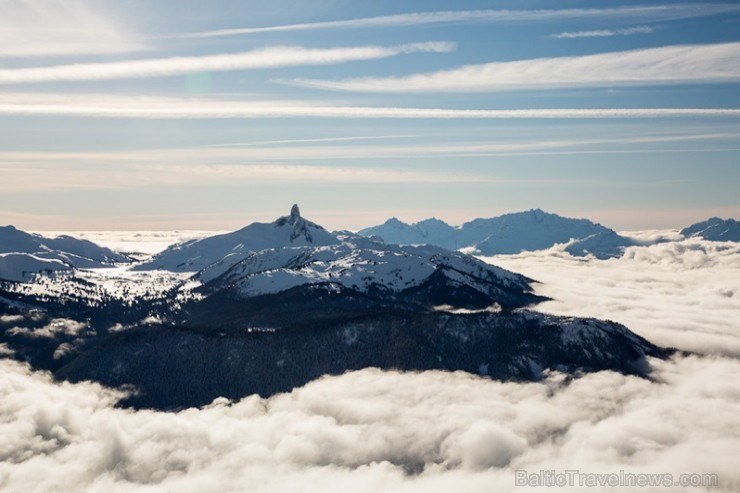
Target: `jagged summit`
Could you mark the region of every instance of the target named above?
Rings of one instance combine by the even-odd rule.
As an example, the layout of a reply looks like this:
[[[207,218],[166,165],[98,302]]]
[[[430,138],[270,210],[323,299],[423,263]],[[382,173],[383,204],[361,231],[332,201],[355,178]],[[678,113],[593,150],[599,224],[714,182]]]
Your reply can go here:
[[[534,208],[527,212],[534,218],[535,221],[540,222],[545,219],[545,218],[548,214],[543,211],[542,209],[538,208]]]
[[[289,215],[280,217],[273,222],[278,226],[281,226],[286,224],[293,225],[306,220],[301,216],[300,209],[297,203],[292,205]]]
[[[274,223],[276,227],[288,226],[292,226],[292,230],[289,239],[290,243],[293,244],[302,240],[309,244],[313,244],[314,242],[312,230],[319,229],[323,229],[322,227],[305,219],[301,216],[299,206],[295,203],[291,208],[289,215],[278,218]]]

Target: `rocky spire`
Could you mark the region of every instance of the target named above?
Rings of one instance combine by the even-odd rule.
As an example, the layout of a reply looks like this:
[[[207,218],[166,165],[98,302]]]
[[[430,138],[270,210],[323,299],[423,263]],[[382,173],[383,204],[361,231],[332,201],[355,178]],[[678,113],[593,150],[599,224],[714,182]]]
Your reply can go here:
[[[297,220],[301,218],[299,206],[296,204],[294,204],[291,209],[290,214],[290,222],[291,224],[295,224]]]

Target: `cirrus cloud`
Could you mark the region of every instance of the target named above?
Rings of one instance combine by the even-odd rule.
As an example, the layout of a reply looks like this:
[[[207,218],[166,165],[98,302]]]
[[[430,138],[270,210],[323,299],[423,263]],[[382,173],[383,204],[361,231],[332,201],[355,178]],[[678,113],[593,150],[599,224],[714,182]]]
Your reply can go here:
[[[557,39],[572,39],[594,37],[630,36],[636,34],[648,34],[653,32],[656,30],[649,26],[637,26],[637,27],[614,29],[605,29],[584,31],[564,32],[551,36]]]
[[[0,69],[0,84],[23,84],[56,81],[79,81],[158,77],[186,74],[194,72],[248,70],[295,66],[326,65],[357,61],[387,58],[403,54],[420,53],[446,53],[454,50],[456,45],[448,42],[426,42],[386,47],[378,46],[366,46],[339,48],[309,48],[298,46],[277,46],[258,49],[246,52],[186,57],[178,57],[48,66],[23,68]]]
[[[417,12],[352,19],[256,27],[249,27],[225,29],[188,33],[174,36],[184,38],[204,38],[273,32],[335,29],[384,28],[451,23],[528,22],[554,21],[576,19],[646,19],[664,21],[728,14],[739,12],[740,7],[732,4],[710,3],[701,4],[687,3],[678,4],[623,6],[608,8],[583,8],[561,9],[523,10],[468,10]]]
[[[577,56],[542,58],[469,65],[447,70],[396,77],[370,77],[333,80],[297,79],[279,81],[291,85],[319,89],[344,91],[386,93],[467,92],[511,91],[554,88],[630,85],[648,85],[733,82],[740,80],[740,42],[696,45],[679,45]]]
[[[740,109],[723,108],[545,108],[500,110],[496,109],[474,109],[395,107],[377,107],[319,104],[309,101],[255,100],[234,100],[93,94],[31,93],[1,93],[0,98],[0,115],[27,116],[62,116],[92,118],[179,119],[243,119],[264,118],[411,119],[566,119],[716,117],[740,117]]]

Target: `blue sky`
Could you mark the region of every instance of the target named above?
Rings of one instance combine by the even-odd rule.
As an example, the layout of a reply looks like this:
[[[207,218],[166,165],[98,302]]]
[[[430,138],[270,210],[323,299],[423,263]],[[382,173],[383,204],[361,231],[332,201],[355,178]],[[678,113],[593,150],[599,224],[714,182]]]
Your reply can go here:
[[[293,202],[299,203],[307,216],[331,228],[358,228],[381,222],[391,215],[410,221],[435,215],[452,223],[537,207],[562,214],[587,217],[619,229],[680,227],[712,215],[740,217],[740,90],[740,4],[729,2],[373,1],[249,1],[67,2],[11,0],[0,4],[0,222],[35,230],[84,229],[227,229],[286,213]]]

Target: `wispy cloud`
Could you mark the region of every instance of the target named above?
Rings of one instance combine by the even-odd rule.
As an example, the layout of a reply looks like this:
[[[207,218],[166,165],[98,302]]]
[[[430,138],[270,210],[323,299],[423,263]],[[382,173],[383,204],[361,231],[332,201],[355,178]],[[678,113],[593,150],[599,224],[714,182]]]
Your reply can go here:
[[[22,84],[55,81],[109,80],[114,79],[160,77],[206,71],[228,71],[254,69],[263,69],[292,66],[326,65],[365,60],[386,58],[406,54],[423,52],[434,53],[446,53],[455,50],[455,44],[447,42],[426,42],[384,47],[380,46],[367,46],[315,49],[298,46],[284,46],[263,48],[246,52],[188,57],[176,57],[100,63],[74,64],[26,68],[0,69],[0,84]]]
[[[127,53],[147,49],[147,44],[135,33],[101,9],[101,3],[76,0],[57,1],[53,0],[5,0],[0,3],[0,57],[28,57]]]
[[[348,142],[374,140],[387,140],[404,139],[418,137],[418,135],[374,135],[372,136],[356,136],[334,137],[315,138],[305,139],[290,139],[262,141],[231,143],[213,144],[202,146],[207,148],[230,147],[249,147],[260,146],[302,144],[306,143],[310,144],[317,143],[340,142]]]
[[[276,101],[264,100],[256,101],[170,98],[102,95],[97,94],[13,93],[0,93],[0,115],[94,117],[115,118],[166,119],[236,119],[259,118],[363,118],[390,119],[525,119],[570,118],[658,118],[681,117],[740,117],[740,109],[706,108],[634,108],[624,109],[604,108],[582,109],[565,108],[557,109],[515,109],[511,110],[392,107],[377,107],[322,105],[306,101]]]
[[[192,186],[228,186],[265,183],[377,184],[402,183],[477,183],[492,180],[481,175],[424,170],[354,166],[299,165],[276,163],[237,163],[233,161],[229,164],[220,163],[223,159],[209,159],[206,154],[188,151],[174,153],[183,157],[188,154],[201,156],[200,162],[190,159],[186,162],[176,162],[161,154],[158,161],[150,162],[146,154],[139,156],[132,155],[113,157],[107,162],[104,157],[96,163],[82,159],[78,163],[62,164],[64,157],[60,156],[57,162],[39,160],[25,163],[22,168],[14,167],[6,168],[0,164],[3,175],[0,191],[17,193],[24,191],[124,189],[140,188],[143,182],[148,186],[163,187]]]
[[[393,93],[514,91],[532,89],[575,87],[713,82],[730,82],[740,80],[740,42],[697,45],[681,45],[580,56],[542,58],[462,66],[454,69],[399,77],[357,78],[338,80],[311,80],[303,79],[284,81],[289,84],[319,89],[362,92]]]
[[[656,144],[672,144],[724,141],[740,139],[740,133],[672,133],[651,135],[631,135],[620,137],[555,139],[503,140],[486,139],[467,142],[453,142],[393,144],[340,144],[275,146],[269,142],[253,147],[190,147],[92,152],[88,151],[4,151],[0,152],[0,168],[6,178],[15,173],[27,180],[34,169],[48,178],[51,169],[80,170],[82,174],[113,173],[123,169],[129,169],[148,177],[147,182],[161,180],[157,177],[160,173],[172,181],[205,174],[230,178],[242,176],[258,179],[269,177],[291,181],[303,181],[319,173],[320,179],[332,182],[354,177],[369,180],[373,177],[391,177],[396,180],[424,179],[425,175],[376,168],[321,166],[295,166],[285,162],[308,161],[351,161],[377,159],[417,159],[421,157],[469,157],[507,155],[532,152],[555,153],[567,150],[594,150],[626,147],[637,152],[654,149]],[[67,177],[54,177],[53,182],[79,181],[83,187],[87,180]],[[118,187],[122,182],[118,177],[110,183]],[[438,179],[449,179],[449,175],[442,173]]]
[[[666,21],[731,13],[740,11],[740,5],[716,3],[701,4],[697,3],[683,4],[651,5],[606,8],[592,8],[532,10],[469,10],[421,12],[341,20],[257,27],[249,27],[206,31],[182,34],[178,37],[193,38],[203,38],[271,32],[313,30],[322,29],[381,28],[450,23],[495,22],[529,22],[574,19],[635,19],[657,21]]]
[[[612,29],[590,30],[586,31],[564,32],[551,36],[558,39],[570,39],[596,37],[627,36],[637,34],[646,34],[653,33],[655,29],[649,26],[638,26],[636,27],[617,29]]]

